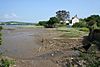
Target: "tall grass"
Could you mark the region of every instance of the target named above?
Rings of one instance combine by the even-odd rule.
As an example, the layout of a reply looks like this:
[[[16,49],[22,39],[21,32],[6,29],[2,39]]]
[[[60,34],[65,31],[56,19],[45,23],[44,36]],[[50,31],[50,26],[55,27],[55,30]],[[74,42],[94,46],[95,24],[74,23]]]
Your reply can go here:
[[[67,28],[63,27],[57,28],[58,31],[64,32],[64,34],[60,36],[63,37],[79,37],[86,36],[88,33],[88,29],[86,28],[69,28],[65,27]]]

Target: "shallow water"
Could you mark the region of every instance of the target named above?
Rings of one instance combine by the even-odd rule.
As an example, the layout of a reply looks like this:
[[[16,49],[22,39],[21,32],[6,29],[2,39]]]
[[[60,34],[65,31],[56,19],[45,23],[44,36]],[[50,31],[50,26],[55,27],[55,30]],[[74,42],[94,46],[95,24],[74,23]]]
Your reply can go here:
[[[3,41],[2,44],[0,47],[1,52],[2,51],[4,55],[17,58],[22,58],[20,57],[25,58],[33,57],[33,55],[37,52],[36,48],[37,50],[40,46],[40,44],[38,40],[39,37],[37,37],[38,35],[38,33],[42,32],[38,29],[30,29],[20,28],[22,29],[18,28],[14,29],[16,28],[8,30],[2,30],[2,35],[3,33],[2,38]]]

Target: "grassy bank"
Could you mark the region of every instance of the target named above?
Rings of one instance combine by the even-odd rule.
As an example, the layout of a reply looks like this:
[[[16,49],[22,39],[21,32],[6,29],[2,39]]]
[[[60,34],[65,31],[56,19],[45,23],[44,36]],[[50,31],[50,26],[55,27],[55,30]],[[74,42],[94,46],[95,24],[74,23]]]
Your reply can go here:
[[[68,28],[64,27],[61,27],[57,28],[57,32],[58,31],[64,32],[64,34],[60,36],[63,37],[67,37],[71,38],[74,37],[78,37],[87,36],[88,34],[88,29],[86,28]]]

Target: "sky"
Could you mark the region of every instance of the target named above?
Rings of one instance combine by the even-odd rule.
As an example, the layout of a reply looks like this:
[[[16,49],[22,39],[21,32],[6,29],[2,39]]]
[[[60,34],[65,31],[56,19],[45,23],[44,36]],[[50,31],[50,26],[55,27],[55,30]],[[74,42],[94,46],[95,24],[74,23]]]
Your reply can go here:
[[[76,15],[76,13],[79,18],[84,18],[94,14],[96,15],[100,15],[100,0],[0,0],[0,21],[15,21],[28,22],[37,23],[39,21],[46,21],[50,19],[48,18],[55,16],[57,11],[61,10],[65,10],[70,12],[70,17],[72,17]]]

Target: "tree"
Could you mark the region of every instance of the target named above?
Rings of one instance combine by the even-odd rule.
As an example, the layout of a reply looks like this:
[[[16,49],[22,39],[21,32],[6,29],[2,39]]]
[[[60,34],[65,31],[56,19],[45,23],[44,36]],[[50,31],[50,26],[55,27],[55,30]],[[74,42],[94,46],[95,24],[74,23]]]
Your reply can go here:
[[[98,15],[91,15],[91,16],[84,19],[87,23],[89,29],[91,33],[92,33],[94,29],[96,29],[98,25],[100,22],[100,16]]]
[[[45,26],[48,21],[39,21],[38,25],[40,25]]]
[[[100,16],[98,15],[92,15],[84,19],[87,23],[89,30],[89,38],[91,42],[92,40],[92,38],[94,30],[98,28],[99,26],[100,28]]]
[[[98,27],[100,27],[100,16],[99,15],[92,15],[84,19],[87,23],[92,24],[93,23],[94,24],[93,22],[90,21],[93,21],[96,22],[96,24]],[[91,23],[90,22],[91,22]]]
[[[60,21],[65,22],[66,20],[70,20],[70,12],[65,10],[60,10],[56,12],[57,15],[56,16],[59,20]]]
[[[97,27],[100,23],[100,16],[98,15],[92,15],[84,19],[87,23],[89,29],[93,29],[97,28]]]
[[[89,31],[89,36],[91,42],[93,38],[94,31],[97,27],[97,22],[93,20],[92,20],[88,22],[88,26],[90,33]]]
[[[47,21],[46,27],[50,27],[51,28],[55,27],[58,22],[59,24],[59,20],[55,17],[51,17],[48,22]]]

